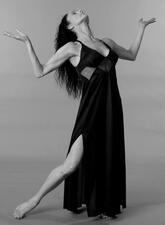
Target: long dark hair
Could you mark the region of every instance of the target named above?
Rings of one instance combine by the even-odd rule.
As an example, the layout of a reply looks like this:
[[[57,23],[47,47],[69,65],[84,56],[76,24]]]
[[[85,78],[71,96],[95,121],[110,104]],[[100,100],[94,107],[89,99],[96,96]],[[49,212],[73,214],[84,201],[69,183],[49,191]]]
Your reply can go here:
[[[77,71],[76,70],[69,60],[66,60],[62,65],[57,68],[57,73],[55,73],[55,78],[57,82],[61,86],[65,85],[68,95],[73,97],[75,98],[79,98],[81,94],[82,90],[82,85],[83,85],[82,81],[78,75]],[[55,41],[55,51],[57,51],[57,50],[68,42],[72,41],[76,41],[77,37],[76,33],[68,29],[69,22],[67,20],[67,14],[65,14],[62,19],[57,31]]]

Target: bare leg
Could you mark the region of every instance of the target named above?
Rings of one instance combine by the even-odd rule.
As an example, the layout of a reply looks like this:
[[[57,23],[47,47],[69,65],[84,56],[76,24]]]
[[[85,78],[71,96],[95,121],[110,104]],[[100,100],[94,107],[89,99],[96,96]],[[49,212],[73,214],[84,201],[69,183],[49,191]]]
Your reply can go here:
[[[25,215],[25,214],[29,212],[37,206],[40,202],[44,196],[54,189],[68,176],[76,169],[80,162],[82,158],[83,154],[83,140],[82,135],[80,135],[73,144],[69,153],[63,164],[62,164],[51,171],[51,172],[44,183],[36,194],[30,199],[17,207],[14,212],[14,217],[18,219],[22,219]]]

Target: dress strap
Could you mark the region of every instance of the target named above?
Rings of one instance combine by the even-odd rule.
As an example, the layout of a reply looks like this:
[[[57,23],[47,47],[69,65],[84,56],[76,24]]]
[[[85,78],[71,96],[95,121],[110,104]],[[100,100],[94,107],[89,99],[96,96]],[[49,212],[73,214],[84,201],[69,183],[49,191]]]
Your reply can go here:
[[[82,42],[80,40],[76,39],[76,41],[81,43],[82,45]]]
[[[78,42],[81,43],[82,46],[84,44],[79,40],[78,39],[74,42]]]
[[[100,39],[99,40],[109,48],[110,48],[111,51],[113,49],[104,41]]]

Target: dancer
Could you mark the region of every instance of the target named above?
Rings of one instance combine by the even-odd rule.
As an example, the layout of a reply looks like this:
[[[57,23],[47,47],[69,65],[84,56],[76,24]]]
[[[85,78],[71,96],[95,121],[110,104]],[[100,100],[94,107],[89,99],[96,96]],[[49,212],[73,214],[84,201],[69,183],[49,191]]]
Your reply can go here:
[[[59,26],[55,42],[55,53],[46,64],[41,64],[35,52],[29,37],[21,31],[17,30],[17,35],[7,32],[3,34],[7,36],[25,43],[33,66],[35,76],[40,78],[55,70],[55,76],[60,85],[65,85],[68,95],[77,98],[81,97],[79,107],[68,150],[64,162],[60,165],[51,171],[45,182],[34,196],[17,207],[14,212],[14,217],[20,219],[37,206],[46,194],[53,190],[64,180],[64,197],[63,208],[76,212],[85,203],[88,217],[97,216],[114,217],[121,212],[121,208],[126,208],[126,173],[125,156],[124,129],[122,105],[121,99],[118,87],[115,68],[118,58],[132,61],[135,60],[140,46],[145,29],[148,25],[155,22],[155,18],[145,21],[140,18],[138,32],[136,37],[129,49],[125,49],[117,44],[109,38],[97,39],[91,31],[88,15],[81,10],[73,10],[64,15]]]

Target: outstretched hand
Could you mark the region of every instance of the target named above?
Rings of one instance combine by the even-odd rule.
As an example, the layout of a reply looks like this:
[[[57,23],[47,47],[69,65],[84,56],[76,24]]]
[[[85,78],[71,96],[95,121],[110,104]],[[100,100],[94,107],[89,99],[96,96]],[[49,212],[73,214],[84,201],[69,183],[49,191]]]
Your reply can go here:
[[[139,25],[143,27],[141,28],[145,28],[150,24],[156,22],[156,19],[154,18],[152,18],[148,20],[143,20],[143,19],[142,17],[139,21]]]
[[[25,43],[29,42],[30,40],[28,36],[19,30],[17,28],[16,31],[18,34],[16,35],[6,31],[2,34],[4,35],[11,38],[21,41]]]

